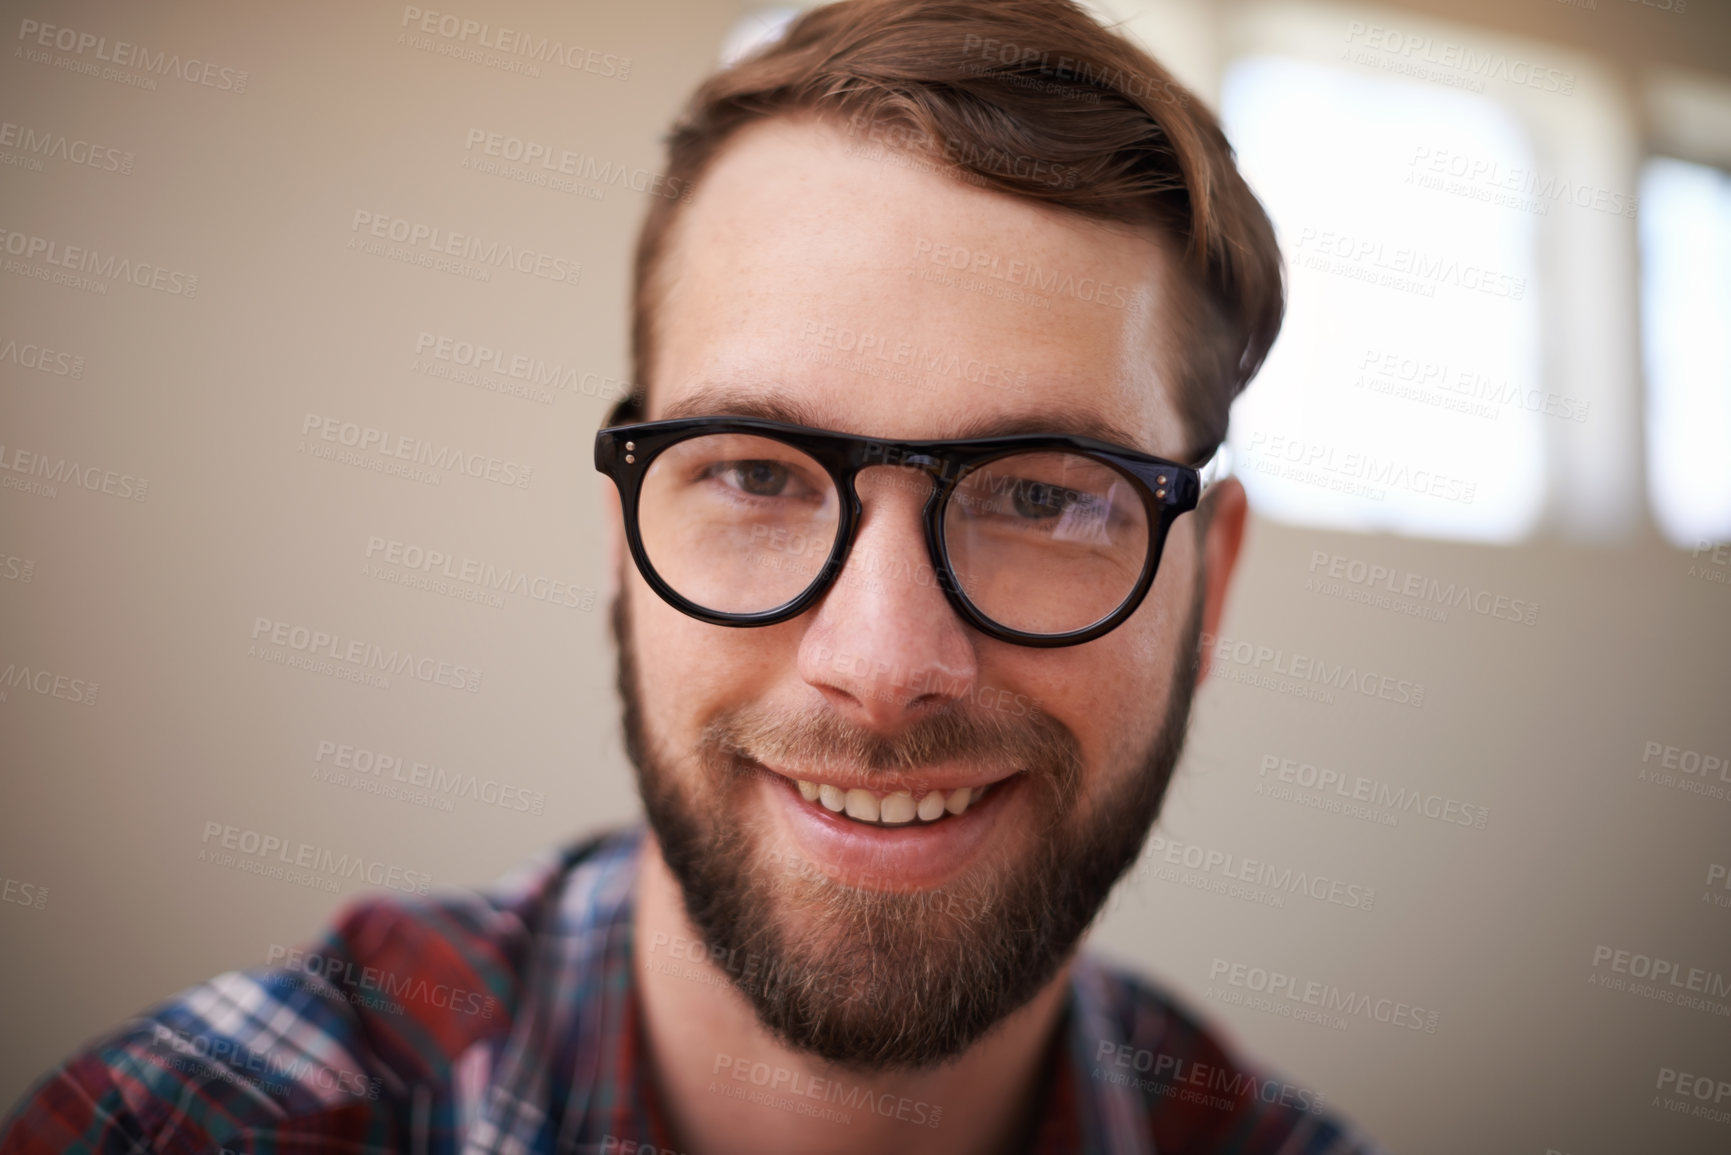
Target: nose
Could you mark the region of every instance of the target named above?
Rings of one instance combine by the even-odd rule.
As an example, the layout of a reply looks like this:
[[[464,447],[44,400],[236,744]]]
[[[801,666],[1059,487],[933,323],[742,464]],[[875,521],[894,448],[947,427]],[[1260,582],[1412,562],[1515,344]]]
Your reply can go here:
[[[855,478],[864,513],[843,571],[812,613],[800,643],[799,675],[857,723],[892,733],[925,713],[968,696],[976,685],[978,670],[973,634],[955,613],[941,589],[926,546],[921,511],[931,491],[931,480],[922,470],[874,466]]]

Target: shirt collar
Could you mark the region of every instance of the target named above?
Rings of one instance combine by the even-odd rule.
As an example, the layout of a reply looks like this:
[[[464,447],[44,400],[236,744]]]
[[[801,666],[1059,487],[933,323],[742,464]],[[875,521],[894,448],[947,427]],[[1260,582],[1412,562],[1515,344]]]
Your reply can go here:
[[[549,883],[541,901],[524,907],[525,991],[511,1031],[493,1059],[477,1148],[483,1150],[599,1150],[608,1139],[674,1148],[653,1071],[632,958],[639,858],[645,841],[640,827],[593,841],[530,868],[518,882],[525,897]],[[1097,1048],[1124,1033],[1111,1022],[1109,978],[1097,964],[1080,956],[1074,960],[1051,1056],[1042,1069],[1044,1105],[1026,1150],[1042,1155],[1099,1150],[1154,1155],[1144,1124],[1144,1109],[1130,1088],[1089,1078]]]

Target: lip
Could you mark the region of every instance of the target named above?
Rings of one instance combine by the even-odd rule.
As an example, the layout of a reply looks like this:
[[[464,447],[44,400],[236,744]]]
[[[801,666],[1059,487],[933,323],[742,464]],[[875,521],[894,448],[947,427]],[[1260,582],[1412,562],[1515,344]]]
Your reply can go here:
[[[757,775],[759,796],[766,803],[785,839],[798,848],[799,855],[837,882],[870,889],[903,892],[925,890],[944,884],[980,858],[996,833],[1004,828],[1023,801],[1024,774],[972,782],[955,781],[955,787],[999,783],[987,797],[958,816],[952,815],[930,824],[916,823],[893,827],[869,826],[837,815],[802,798],[793,780],[777,770]],[[906,780],[891,784],[880,779],[865,787],[877,791],[907,789]],[[944,789],[929,779],[922,781],[921,788]]]

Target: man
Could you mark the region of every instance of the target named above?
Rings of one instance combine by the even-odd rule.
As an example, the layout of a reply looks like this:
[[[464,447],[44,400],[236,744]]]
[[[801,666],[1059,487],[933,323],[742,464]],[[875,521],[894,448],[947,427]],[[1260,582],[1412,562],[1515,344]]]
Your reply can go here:
[[[668,174],[697,191],[653,208],[638,247],[632,348],[646,397],[617,411],[594,448],[613,508],[619,689],[650,830],[603,837],[546,858],[486,895],[361,904],[313,949],[196,987],[70,1061],[25,1099],[0,1148],[27,1151],[1333,1152],[1365,1150],[1308,1090],[1241,1066],[1205,1028],[1150,986],[1078,956],[1078,941],[1149,832],[1181,745],[1204,632],[1216,630],[1247,514],[1242,489],[1203,464],[1224,438],[1228,404],[1262,363],[1283,310],[1280,263],[1271,230],[1209,114],[1150,59],[1063,0],[853,0],[806,14],[780,42],[700,88],[671,140]]]

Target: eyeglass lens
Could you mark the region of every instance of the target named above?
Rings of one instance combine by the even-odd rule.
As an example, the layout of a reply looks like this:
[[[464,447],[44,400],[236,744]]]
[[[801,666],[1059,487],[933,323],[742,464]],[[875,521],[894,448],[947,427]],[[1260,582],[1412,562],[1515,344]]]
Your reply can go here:
[[[986,617],[1006,628],[1032,634],[1057,634],[1085,628],[1109,615],[1133,592],[1146,558],[1149,536],[1146,512],[1136,488],[1118,471],[1091,458],[1063,451],[1042,451],[994,459],[964,476],[950,497],[943,516],[944,539],[958,583],[970,602]]]

